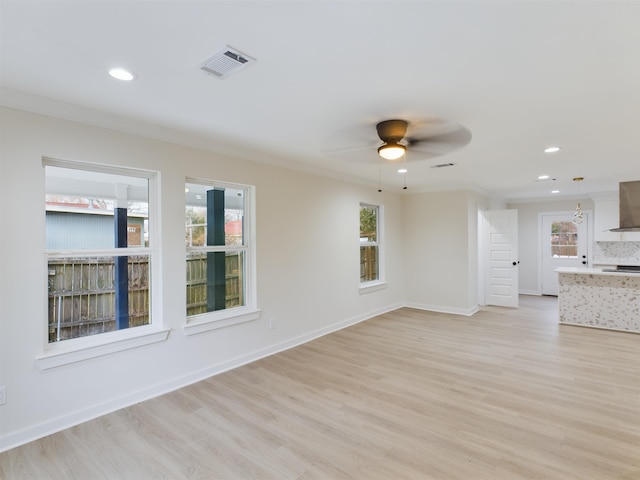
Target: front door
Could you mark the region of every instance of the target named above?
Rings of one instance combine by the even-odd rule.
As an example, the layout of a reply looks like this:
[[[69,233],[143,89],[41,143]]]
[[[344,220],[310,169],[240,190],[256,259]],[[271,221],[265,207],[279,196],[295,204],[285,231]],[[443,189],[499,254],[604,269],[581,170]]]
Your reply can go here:
[[[488,228],[488,245],[489,249],[488,264],[488,275],[486,303],[490,305],[509,307],[518,307],[518,223],[517,210],[491,210],[486,212],[485,216]]]
[[[543,295],[558,295],[558,275],[555,270],[560,267],[588,267],[588,240],[587,236],[589,217],[588,213],[583,213],[583,222],[579,224],[573,223],[573,213],[546,213],[541,215],[542,225],[541,229],[542,235],[541,243],[542,247],[542,282],[541,289]]]

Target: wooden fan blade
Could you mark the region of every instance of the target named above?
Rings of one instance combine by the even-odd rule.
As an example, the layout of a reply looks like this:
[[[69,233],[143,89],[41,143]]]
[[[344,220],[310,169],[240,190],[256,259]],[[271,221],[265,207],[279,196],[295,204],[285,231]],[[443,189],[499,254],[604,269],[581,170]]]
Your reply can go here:
[[[451,126],[439,130],[441,131],[431,131],[425,136],[418,138],[412,138],[408,139],[409,145],[409,152],[413,151],[427,154],[433,156],[444,155],[460,149],[464,147],[470,143],[472,136],[469,130],[459,124],[454,131]]]
[[[323,148],[322,153],[329,155],[335,155],[346,154],[351,152],[355,152],[363,150],[368,150],[375,149],[377,145],[374,144],[370,145],[364,145],[345,147],[340,147],[324,149]]]
[[[373,152],[381,144],[371,123],[367,124],[363,123],[357,125],[338,129],[332,132],[320,142],[319,149],[321,153],[332,156],[352,152],[356,153],[361,150],[371,149]]]

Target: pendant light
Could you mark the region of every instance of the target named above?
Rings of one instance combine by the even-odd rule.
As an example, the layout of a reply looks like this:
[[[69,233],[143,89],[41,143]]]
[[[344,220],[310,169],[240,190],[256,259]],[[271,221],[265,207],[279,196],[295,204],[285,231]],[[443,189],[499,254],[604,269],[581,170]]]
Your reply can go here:
[[[573,220],[574,223],[579,224],[583,223],[583,215],[580,202],[578,200],[576,207],[576,209],[574,213]],[[574,180],[572,181],[577,182],[578,188],[578,195],[579,193],[579,182],[583,181],[585,179],[582,177],[576,177],[572,179]]]

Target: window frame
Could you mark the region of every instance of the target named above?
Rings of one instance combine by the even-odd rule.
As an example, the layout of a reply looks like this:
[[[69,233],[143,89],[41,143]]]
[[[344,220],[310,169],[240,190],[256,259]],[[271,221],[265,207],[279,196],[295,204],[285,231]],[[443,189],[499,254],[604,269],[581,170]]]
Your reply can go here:
[[[107,165],[88,162],[64,160],[42,157],[42,174],[44,179],[48,166],[106,174],[145,178],[148,182],[148,192],[149,246],[105,249],[60,249],[43,251],[43,304],[48,305],[48,261],[52,258],[66,258],[84,256],[146,255],[149,259],[149,324],[50,343],[48,333],[48,307],[43,313],[42,341],[43,345],[42,353],[35,359],[39,369],[48,369],[166,340],[170,330],[163,326],[161,296],[153,292],[162,284],[160,274],[161,270],[160,241],[159,236],[160,224],[158,189],[160,173],[156,171]],[[44,226],[45,215],[41,218]]]
[[[362,294],[374,292],[383,289],[387,288],[385,263],[384,244],[384,206],[382,205],[365,202],[360,202],[358,211],[359,215],[362,208],[376,208],[376,242],[361,242],[359,236],[359,259],[360,255],[360,247],[365,246],[374,246],[377,248],[378,278],[374,280],[359,282],[359,293]],[[358,223],[360,231],[360,221],[358,215]]]
[[[192,315],[186,315],[186,267],[185,271],[185,303],[184,308],[186,321],[182,328],[185,335],[192,335],[256,320],[260,317],[261,311],[257,305],[256,245],[255,214],[256,209],[255,192],[255,186],[193,177],[185,177],[185,184],[194,184],[214,188],[242,190],[244,199],[243,208],[243,235],[244,243],[241,247],[236,245],[212,246],[185,246],[184,258],[186,262],[188,252],[227,252],[232,251],[243,252],[243,265],[244,305]],[[186,212],[186,201],[182,212]]]

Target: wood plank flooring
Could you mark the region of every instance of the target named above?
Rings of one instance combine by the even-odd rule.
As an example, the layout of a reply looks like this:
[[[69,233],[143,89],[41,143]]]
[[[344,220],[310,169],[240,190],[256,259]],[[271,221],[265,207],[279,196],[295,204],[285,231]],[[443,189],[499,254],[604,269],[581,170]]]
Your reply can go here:
[[[265,359],[0,454],[0,479],[23,479],[435,479],[496,480],[527,479],[625,480],[640,479],[640,335],[557,325],[557,301],[554,297],[521,297],[520,309],[484,308],[472,318],[407,309],[389,313]]]

